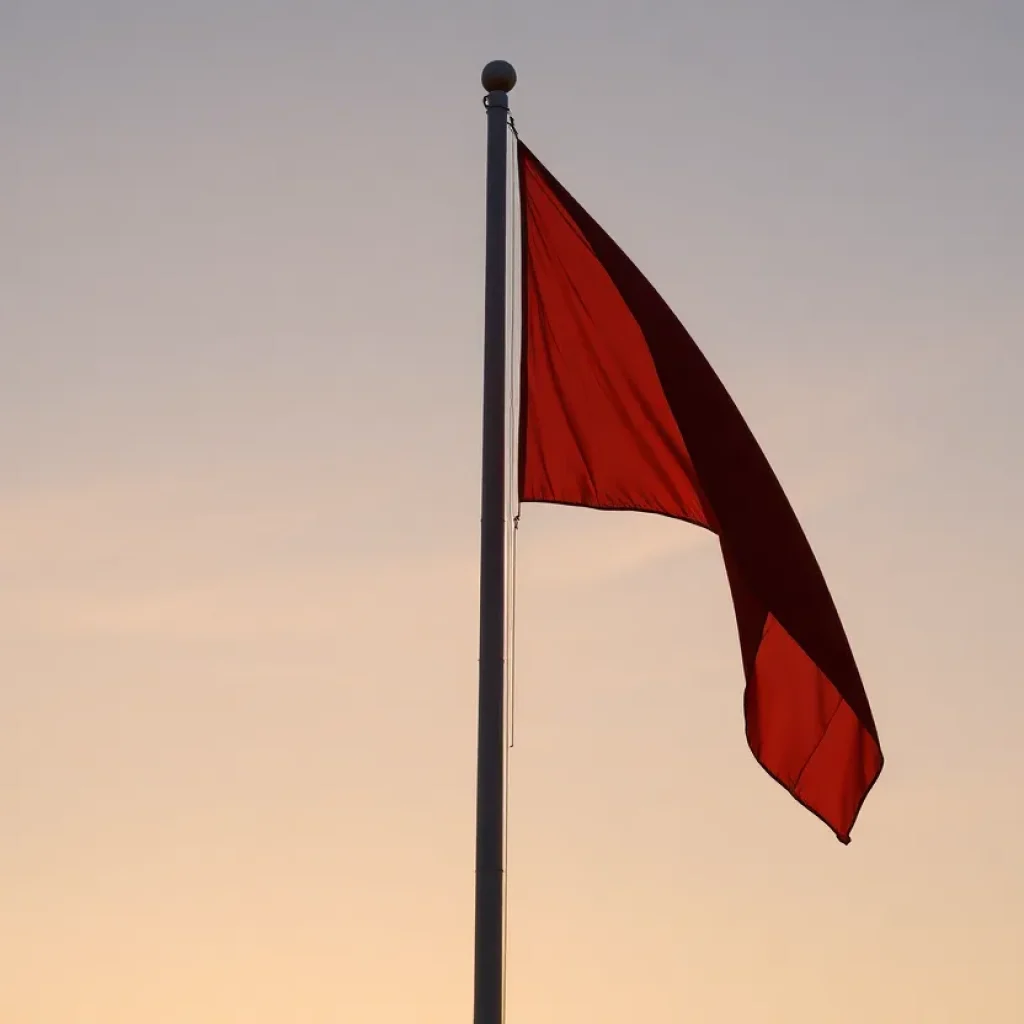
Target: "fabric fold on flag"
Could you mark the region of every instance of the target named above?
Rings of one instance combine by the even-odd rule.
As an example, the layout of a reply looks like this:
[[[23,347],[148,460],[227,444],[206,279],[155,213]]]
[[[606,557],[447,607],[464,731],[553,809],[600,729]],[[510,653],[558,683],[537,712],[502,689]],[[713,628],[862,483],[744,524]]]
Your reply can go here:
[[[873,716],[850,646],[819,566],[783,490],[743,418],[688,332],[640,271],[521,141],[517,146],[522,238],[522,346],[519,457],[519,500],[663,514],[704,528],[718,535],[735,608],[745,680],[744,703],[747,742],[757,761],[803,805],[821,818],[845,844],[864,801],[883,768],[883,756]]]

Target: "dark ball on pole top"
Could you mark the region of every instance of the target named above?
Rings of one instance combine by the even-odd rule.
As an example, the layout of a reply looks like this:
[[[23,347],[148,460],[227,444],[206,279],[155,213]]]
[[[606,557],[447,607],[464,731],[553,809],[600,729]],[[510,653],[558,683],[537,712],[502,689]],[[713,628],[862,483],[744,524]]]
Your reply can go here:
[[[508,92],[513,88],[517,80],[516,71],[509,62],[502,60],[496,60],[488,63],[483,70],[481,79],[484,89],[489,92],[498,91]]]

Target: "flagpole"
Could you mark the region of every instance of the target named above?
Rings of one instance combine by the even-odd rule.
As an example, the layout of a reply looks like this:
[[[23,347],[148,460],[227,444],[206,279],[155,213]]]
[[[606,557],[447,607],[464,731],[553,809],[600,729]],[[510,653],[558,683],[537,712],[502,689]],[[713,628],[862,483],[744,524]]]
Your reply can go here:
[[[506,315],[506,214],[508,93],[516,82],[516,71],[505,61],[493,61],[484,68],[481,80],[486,91],[487,131],[484,362],[481,509],[480,610],[476,834],[474,1002],[474,1024],[501,1024],[503,1005],[503,856],[505,728],[504,715],[506,435],[505,413]]]

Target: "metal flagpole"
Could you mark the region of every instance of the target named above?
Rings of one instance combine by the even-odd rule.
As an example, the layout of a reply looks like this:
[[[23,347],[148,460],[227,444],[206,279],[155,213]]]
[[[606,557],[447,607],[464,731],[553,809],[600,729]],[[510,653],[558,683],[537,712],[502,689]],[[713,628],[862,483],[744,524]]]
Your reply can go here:
[[[474,1024],[501,1024],[503,997],[503,863],[505,723],[504,711],[506,439],[505,409],[506,251],[506,206],[508,93],[516,83],[516,72],[506,61],[492,61],[483,70],[482,83],[487,93],[486,239],[481,524],[479,673],[475,910]]]

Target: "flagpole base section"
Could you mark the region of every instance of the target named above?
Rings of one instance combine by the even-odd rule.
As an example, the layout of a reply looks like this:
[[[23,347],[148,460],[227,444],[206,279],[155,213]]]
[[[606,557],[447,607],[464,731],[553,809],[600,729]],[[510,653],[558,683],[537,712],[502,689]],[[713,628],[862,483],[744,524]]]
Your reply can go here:
[[[510,92],[517,82],[517,74],[514,68],[509,62],[502,60],[496,60],[488,63],[483,70],[481,80],[483,87],[488,93],[495,92]]]

